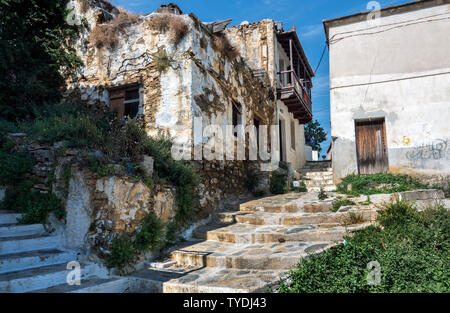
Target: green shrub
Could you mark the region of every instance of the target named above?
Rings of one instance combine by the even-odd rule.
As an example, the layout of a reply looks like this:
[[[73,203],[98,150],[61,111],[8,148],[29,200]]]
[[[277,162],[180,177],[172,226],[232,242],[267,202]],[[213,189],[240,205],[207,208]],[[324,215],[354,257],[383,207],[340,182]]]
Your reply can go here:
[[[25,179],[25,175],[30,172],[34,164],[34,160],[32,158],[28,153],[22,152],[0,152],[0,185],[15,185],[19,183]]]
[[[246,174],[245,179],[244,179],[247,190],[251,193],[254,193],[257,187],[258,187],[259,181],[260,180],[259,173],[255,168],[248,166],[246,169]]]
[[[407,175],[402,175],[386,174],[380,173],[382,174],[366,175],[362,176],[356,175],[350,175],[346,177],[337,185],[337,189],[340,193],[352,195],[356,196],[361,194],[368,195],[376,194],[400,192],[419,189],[427,189],[429,187],[414,178]]]
[[[330,209],[334,212],[337,212],[342,206],[346,206],[355,205],[357,204],[353,201],[347,198],[337,197],[332,203],[332,209]]]
[[[142,224],[140,230],[136,234],[135,242],[134,243],[136,248],[140,251],[155,251],[162,247],[163,241],[163,234],[164,226],[162,222],[153,211],[143,219]]]
[[[154,169],[160,179],[168,179],[176,188],[176,202],[177,206],[176,219],[180,224],[182,224],[190,220],[198,200],[195,195],[195,189],[198,184],[198,178],[192,165],[185,161],[174,160],[171,155],[172,142],[169,137],[163,135],[155,138],[150,137],[146,137],[144,141],[144,152],[154,158]]]
[[[404,225],[408,223],[412,220],[417,219],[417,215],[419,214],[412,204],[403,200],[401,200],[394,203],[389,204],[384,207],[383,210],[379,211],[377,218],[377,222],[381,225],[385,227],[391,227],[400,225]]]
[[[123,235],[120,237],[118,237],[113,240],[110,246],[110,253],[106,259],[106,266],[109,268],[114,268],[114,267],[118,268],[121,273],[125,267],[130,265],[134,263],[137,259],[137,254],[136,249],[134,246],[133,240],[127,235]]]
[[[284,194],[288,192],[289,191],[287,183],[287,175],[283,173],[275,171],[273,171],[271,176],[270,183],[270,192],[273,194]]]
[[[301,193],[303,192],[307,192],[308,191],[306,186],[304,182],[305,181],[301,181],[300,187],[299,187],[295,189],[294,188],[294,192]]]
[[[328,198],[328,196],[322,187],[321,189],[320,187],[320,191],[318,195],[318,199],[320,200],[324,200]]]
[[[50,213],[54,213],[56,218],[61,219],[66,218],[66,212],[61,200],[54,195],[50,193],[45,194],[35,191],[30,194],[27,198],[24,210],[22,212],[23,214],[19,221],[20,224],[39,224],[37,223],[45,224],[48,216]]]
[[[326,251],[320,255],[315,255],[300,261],[296,269],[289,273],[292,283],[281,282],[280,292],[299,293],[350,293],[373,292],[377,293],[420,292],[435,292],[448,293],[450,289],[450,272],[448,268],[448,261],[450,257],[450,212],[443,207],[429,208],[420,213],[414,211],[411,204],[399,202],[386,206],[386,213],[382,214],[378,220],[385,228],[370,226],[358,232],[352,237],[346,238],[346,244],[342,244]],[[369,285],[367,279],[371,270],[367,267],[369,263],[375,261],[381,265],[381,285]]]

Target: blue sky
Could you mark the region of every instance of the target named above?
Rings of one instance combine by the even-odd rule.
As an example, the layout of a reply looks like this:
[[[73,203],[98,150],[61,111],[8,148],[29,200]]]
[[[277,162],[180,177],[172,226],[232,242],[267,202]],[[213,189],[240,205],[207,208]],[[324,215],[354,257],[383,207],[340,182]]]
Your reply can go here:
[[[148,13],[152,12],[163,3],[175,2],[185,13],[194,13],[203,21],[207,22],[217,20],[232,18],[232,25],[237,25],[244,21],[255,22],[265,18],[268,18],[283,22],[285,30],[290,30],[294,24],[298,34],[313,70],[317,67],[326,42],[322,20],[329,19],[365,11],[369,1],[359,0],[237,0],[169,0],[165,1],[159,0],[113,0],[112,3],[135,13]],[[317,119],[328,134],[328,140],[321,145],[325,153],[330,141],[329,86],[329,75],[328,48],[313,81],[314,86],[312,92],[313,109],[314,119]],[[381,7],[410,2],[410,0],[379,0]]]

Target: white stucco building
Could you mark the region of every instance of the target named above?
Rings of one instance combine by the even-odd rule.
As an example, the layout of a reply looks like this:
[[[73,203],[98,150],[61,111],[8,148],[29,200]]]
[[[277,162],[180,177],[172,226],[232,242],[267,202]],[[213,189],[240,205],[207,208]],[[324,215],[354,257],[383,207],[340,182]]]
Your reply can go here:
[[[450,173],[450,0],[422,0],[381,9],[379,17],[374,20],[375,12],[361,13],[324,21],[324,25],[330,52],[330,96],[332,151],[332,158],[335,182],[352,173],[368,174],[382,172],[403,173],[421,177],[430,182],[435,183],[447,184]]]

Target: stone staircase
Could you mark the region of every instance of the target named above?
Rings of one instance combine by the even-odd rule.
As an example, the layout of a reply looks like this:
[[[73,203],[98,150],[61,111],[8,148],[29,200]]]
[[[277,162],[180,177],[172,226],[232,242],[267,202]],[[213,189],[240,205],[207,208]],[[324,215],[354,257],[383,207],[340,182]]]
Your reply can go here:
[[[316,193],[282,195],[248,202],[240,205],[239,211],[221,213],[213,223],[197,228],[193,233],[195,238],[172,251],[167,259],[150,268],[130,275],[130,292],[153,292],[176,293],[191,292],[195,293],[214,292],[246,293],[251,292],[262,292],[278,283],[281,276],[294,267],[300,259],[323,251],[342,241],[344,237],[354,231],[370,225],[376,217],[376,210],[370,207],[350,208],[345,212],[331,212],[332,200],[318,201]],[[360,216],[357,224],[352,223],[351,214]]]
[[[6,211],[0,211],[0,293],[45,292],[122,292],[128,287],[127,280],[122,278],[108,278],[105,270],[96,264],[80,262],[81,273],[81,284],[71,286],[67,284],[67,277],[72,268],[67,269],[67,263],[78,260],[75,252],[61,249],[62,237],[48,234],[42,224],[28,225],[21,225],[16,222],[20,215]]]
[[[320,191],[321,187],[325,192],[331,192],[336,190],[336,187],[333,183],[333,174],[331,161],[322,161],[318,162],[308,161],[304,167],[304,168],[299,171],[303,176],[305,184],[309,192],[310,191]]]

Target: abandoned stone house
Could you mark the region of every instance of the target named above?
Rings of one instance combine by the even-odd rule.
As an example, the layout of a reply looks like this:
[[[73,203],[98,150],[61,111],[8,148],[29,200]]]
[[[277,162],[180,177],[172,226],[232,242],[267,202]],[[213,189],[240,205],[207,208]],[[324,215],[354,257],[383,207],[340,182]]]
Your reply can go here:
[[[188,152],[194,152],[193,146],[209,141],[203,130],[209,125],[228,126],[242,126],[279,125],[279,146],[275,144],[276,159],[290,163],[294,169],[300,169],[305,163],[304,124],[312,120],[311,93],[313,72],[295,31],[284,31],[282,24],[271,20],[263,20],[252,24],[245,22],[238,26],[226,27],[230,21],[203,23],[193,14],[185,14],[174,4],[161,6],[156,12],[139,16],[123,12],[103,1],[75,1],[75,11],[90,25],[75,47],[84,64],[79,71],[76,79],[68,82],[67,97],[81,100],[94,110],[114,110],[120,117],[127,116],[137,121],[150,136],[162,132],[167,133],[173,138],[176,145],[188,148]],[[195,121],[201,121],[200,129],[196,129]],[[270,150],[271,141],[267,139]]]
[[[390,172],[408,174],[420,177],[427,182],[441,184],[446,187],[450,176],[450,130],[449,126],[450,114],[450,43],[448,39],[450,27],[450,2],[446,0],[428,0],[413,2],[381,9],[380,16],[372,21],[370,12],[357,14],[324,21],[324,25],[330,53],[330,100],[332,147],[331,152],[335,183],[347,175],[352,173],[367,174]]]

